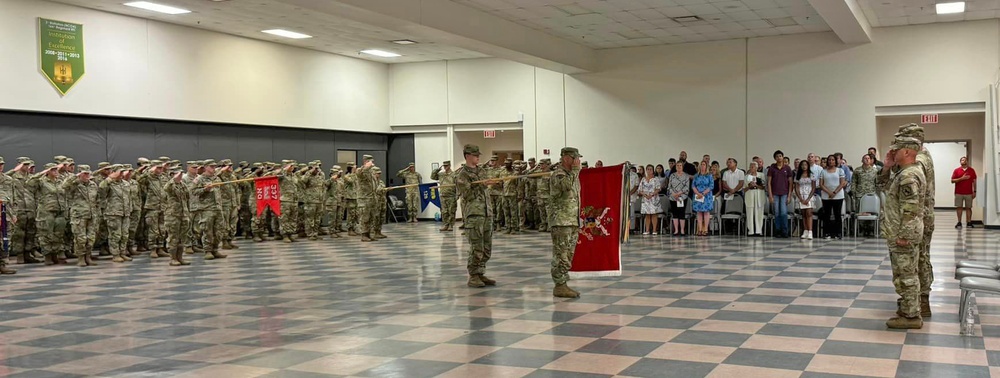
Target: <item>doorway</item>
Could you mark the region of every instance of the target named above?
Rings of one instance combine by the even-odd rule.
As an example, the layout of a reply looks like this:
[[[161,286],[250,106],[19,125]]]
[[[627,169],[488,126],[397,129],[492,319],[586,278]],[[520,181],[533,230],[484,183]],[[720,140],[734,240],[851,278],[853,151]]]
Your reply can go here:
[[[928,141],[923,144],[927,149],[935,163],[954,162],[956,166],[961,158],[970,155],[969,146],[969,141]],[[953,189],[954,185],[951,181],[951,175],[952,169],[939,169],[935,166],[935,208],[943,208],[954,209],[954,193]]]

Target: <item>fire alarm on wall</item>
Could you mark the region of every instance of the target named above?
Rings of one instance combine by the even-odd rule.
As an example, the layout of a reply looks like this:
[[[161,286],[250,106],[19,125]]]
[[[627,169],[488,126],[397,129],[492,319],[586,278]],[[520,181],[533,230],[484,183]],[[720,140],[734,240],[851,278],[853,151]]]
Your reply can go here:
[[[548,149],[543,149],[543,153],[544,155],[548,155],[550,154],[550,150]]]

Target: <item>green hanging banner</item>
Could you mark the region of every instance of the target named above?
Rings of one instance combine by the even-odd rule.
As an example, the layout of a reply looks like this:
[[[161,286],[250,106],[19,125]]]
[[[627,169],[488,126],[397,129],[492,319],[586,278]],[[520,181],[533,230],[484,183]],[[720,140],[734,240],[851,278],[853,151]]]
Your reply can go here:
[[[85,71],[84,56],[83,25],[54,20],[39,18],[40,54],[40,62],[42,72],[63,96],[83,77]]]

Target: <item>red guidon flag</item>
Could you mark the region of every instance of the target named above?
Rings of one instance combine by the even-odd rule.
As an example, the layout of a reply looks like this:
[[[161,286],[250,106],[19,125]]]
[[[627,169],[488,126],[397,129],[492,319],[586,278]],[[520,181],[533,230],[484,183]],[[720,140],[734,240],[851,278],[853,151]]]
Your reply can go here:
[[[257,216],[260,216],[268,206],[274,214],[280,216],[281,212],[280,208],[280,188],[277,177],[272,176],[268,177],[255,178],[256,202]]]
[[[624,165],[607,167],[583,169],[580,174],[581,193],[579,214],[580,220],[579,238],[570,272],[571,278],[618,276],[622,273],[620,249],[623,223],[628,192],[624,190]]]

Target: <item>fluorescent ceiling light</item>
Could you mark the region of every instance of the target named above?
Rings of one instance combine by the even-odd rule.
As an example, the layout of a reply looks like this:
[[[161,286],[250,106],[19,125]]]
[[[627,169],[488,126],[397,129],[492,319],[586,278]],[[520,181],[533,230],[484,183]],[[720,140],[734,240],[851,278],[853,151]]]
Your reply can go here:
[[[268,30],[264,30],[261,32],[265,33],[283,37],[295,39],[301,39],[312,38],[312,36],[300,33],[290,31],[281,29],[272,29]]]
[[[389,58],[402,56],[400,54],[374,49],[369,49],[367,50],[362,50],[361,53],[362,53],[375,56]]]
[[[958,2],[940,3],[936,4],[936,11],[938,15],[944,14],[948,14],[961,13],[965,11],[965,3],[963,0],[962,2]]]
[[[154,3],[143,1],[136,1],[134,2],[125,3],[124,5],[156,12],[164,13],[173,15],[190,13],[190,10]]]
[[[394,40],[390,42],[401,45],[408,45],[417,44],[417,42],[409,39],[403,39],[399,40]]]

